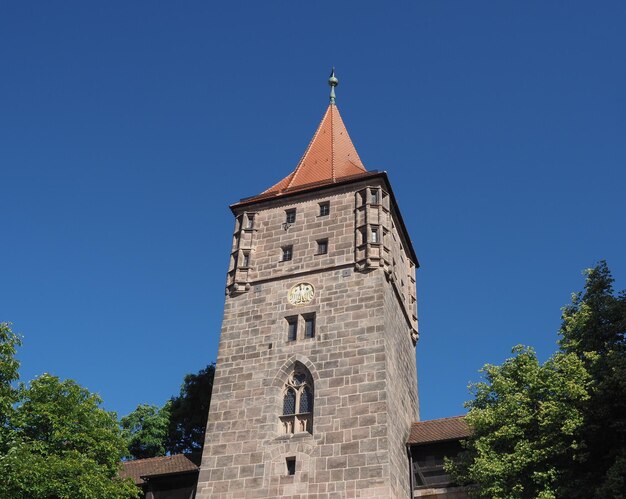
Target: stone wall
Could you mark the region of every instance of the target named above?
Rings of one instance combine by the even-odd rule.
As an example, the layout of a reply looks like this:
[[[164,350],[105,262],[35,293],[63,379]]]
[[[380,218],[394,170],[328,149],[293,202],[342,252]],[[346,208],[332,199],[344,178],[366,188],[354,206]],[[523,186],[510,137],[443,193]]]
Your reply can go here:
[[[367,186],[361,182],[286,199],[259,204],[237,213],[231,263],[210,413],[197,493],[197,498],[288,497],[408,497],[409,477],[405,443],[411,422],[417,419],[417,395],[414,348],[401,297],[382,266],[362,272],[355,271],[355,192]],[[314,382],[313,432],[286,434],[281,421],[284,384],[296,365],[305,366]],[[287,341],[287,318],[315,314],[315,338],[304,338],[301,330],[297,341]],[[286,297],[293,285],[304,282],[315,288],[314,300],[304,305],[290,305]],[[316,256],[317,239],[328,238],[329,254]],[[295,224],[285,228],[285,209],[297,208]],[[281,250],[285,245],[293,245],[293,260],[280,262]],[[318,205],[323,201],[330,201],[330,214],[320,218]],[[296,458],[296,473],[289,476],[285,459]],[[253,228],[246,228],[243,217],[254,212]],[[241,269],[243,251],[249,252],[249,265]]]
[[[389,453],[391,469],[392,485],[394,492],[394,497],[405,497],[410,489],[409,467],[406,446],[412,422],[419,421],[419,409],[415,355],[409,330],[398,299],[398,289],[387,283],[384,295],[385,319],[385,344],[387,387],[387,415],[389,419],[388,432]]]

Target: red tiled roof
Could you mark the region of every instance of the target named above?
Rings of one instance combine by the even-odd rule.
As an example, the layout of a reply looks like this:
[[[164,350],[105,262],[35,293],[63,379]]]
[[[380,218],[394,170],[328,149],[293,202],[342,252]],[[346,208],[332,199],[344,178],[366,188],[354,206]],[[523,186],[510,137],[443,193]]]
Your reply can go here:
[[[451,417],[412,423],[410,435],[408,440],[408,444],[421,444],[460,439],[469,437],[471,433],[464,416]]]
[[[123,466],[119,473],[120,477],[124,478],[128,477],[132,478],[135,484],[140,485],[145,482],[142,477],[158,476],[198,471],[201,457],[199,452],[194,454],[178,454],[174,455],[128,461],[122,463]]]
[[[323,182],[333,182],[339,179],[365,173],[366,169],[360,159],[346,129],[336,105],[330,104],[310,143],[295,170],[279,182],[261,194],[277,194],[307,185]]]

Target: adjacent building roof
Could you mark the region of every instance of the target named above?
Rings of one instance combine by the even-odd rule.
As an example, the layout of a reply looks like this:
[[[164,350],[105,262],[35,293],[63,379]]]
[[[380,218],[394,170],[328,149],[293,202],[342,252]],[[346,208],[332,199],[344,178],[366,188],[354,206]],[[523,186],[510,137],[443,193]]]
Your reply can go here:
[[[193,472],[198,472],[201,458],[201,453],[195,453],[193,454],[178,454],[174,455],[128,461],[122,463],[123,467],[119,474],[121,478],[131,477],[136,485],[140,485],[144,483],[146,479],[153,477],[174,474]]]
[[[411,445],[415,445],[467,438],[471,433],[463,415],[462,416],[451,417],[425,421],[416,422],[412,424],[410,435],[407,443]]]

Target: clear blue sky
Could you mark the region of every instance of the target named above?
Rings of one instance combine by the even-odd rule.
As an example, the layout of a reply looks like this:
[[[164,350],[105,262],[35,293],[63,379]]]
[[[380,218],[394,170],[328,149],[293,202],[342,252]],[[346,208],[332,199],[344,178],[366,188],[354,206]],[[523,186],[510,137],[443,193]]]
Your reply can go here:
[[[0,320],[10,321],[25,338],[20,354],[24,381],[46,372],[73,379],[104,397],[105,407],[124,415],[140,403],[161,404],[177,391],[185,373],[197,371],[216,358],[233,221],[227,205],[266,188],[293,170],[327,106],[329,68],[335,64],[340,82],[336,100],[366,168],[388,171],[422,266],[417,272],[421,337],[417,352],[422,419],[461,414],[468,385],[484,362],[501,363],[517,343],[534,345],[543,359],[555,349],[561,308],[583,284],[580,270],[606,258],[621,289],[626,288],[626,3],[622,1],[475,1],[413,0],[404,2],[77,2],[4,2],[0,8],[0,278]]]

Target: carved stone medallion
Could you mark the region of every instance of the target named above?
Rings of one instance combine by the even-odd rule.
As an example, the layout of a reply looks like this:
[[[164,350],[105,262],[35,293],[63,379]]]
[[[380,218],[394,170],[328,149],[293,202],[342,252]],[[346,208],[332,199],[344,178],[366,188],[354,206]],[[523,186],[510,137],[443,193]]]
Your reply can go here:
[[[290,304],[295,305],[301,305],[306,304],[312,301],[315,293],[314,288],[311,284],[307,283],[298,283],[291,288],[288,293],[287,297]]]

